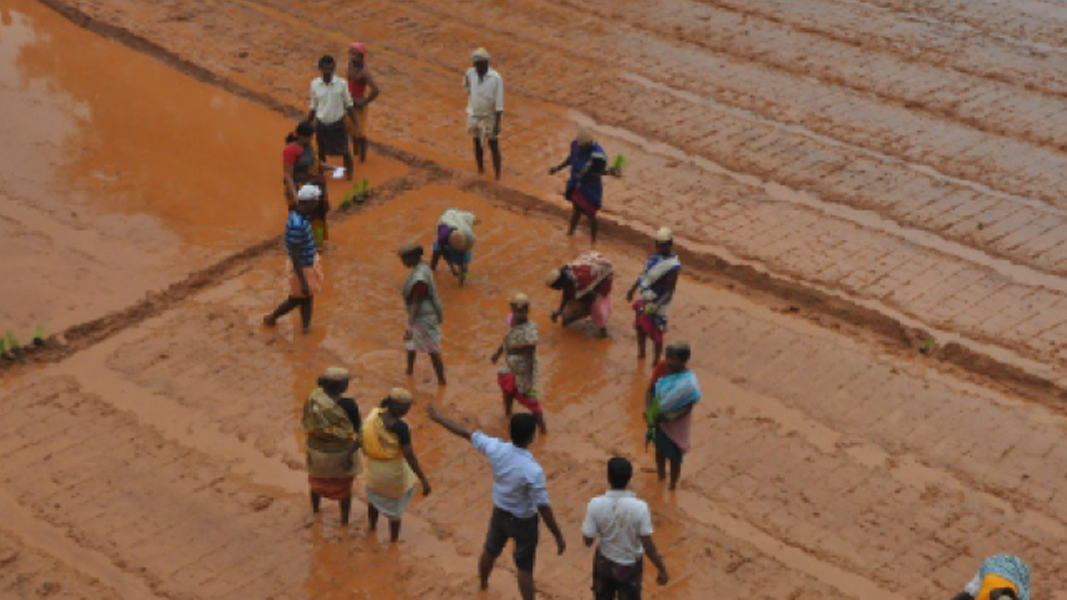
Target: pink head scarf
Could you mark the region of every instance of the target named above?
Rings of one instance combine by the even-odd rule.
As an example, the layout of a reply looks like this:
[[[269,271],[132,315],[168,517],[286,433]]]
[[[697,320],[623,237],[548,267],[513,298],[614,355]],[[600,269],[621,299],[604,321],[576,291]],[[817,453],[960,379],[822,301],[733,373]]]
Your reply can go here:
[[[350,45],[350,49],[360,54],[365,55],[366,53],[366,45],[361,42],[354,42]]]

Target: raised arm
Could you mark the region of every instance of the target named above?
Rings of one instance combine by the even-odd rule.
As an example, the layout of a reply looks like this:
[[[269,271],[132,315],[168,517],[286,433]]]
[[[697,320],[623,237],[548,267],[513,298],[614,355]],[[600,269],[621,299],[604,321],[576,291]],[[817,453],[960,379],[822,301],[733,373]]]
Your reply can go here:
[[[430,404],[426,409],[431,420],[437,423],[453,434],[466,440],[470,441],[472,436],[472,432],[446,418]]]

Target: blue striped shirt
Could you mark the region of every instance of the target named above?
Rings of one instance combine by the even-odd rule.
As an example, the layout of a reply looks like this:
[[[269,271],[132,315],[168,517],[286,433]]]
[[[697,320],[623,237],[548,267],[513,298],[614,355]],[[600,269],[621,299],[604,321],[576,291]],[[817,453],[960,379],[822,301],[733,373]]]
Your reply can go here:
[[[314,265],[316,250],[312,228],[310,222],[301,214],[295,210],[290,212],[285,229],[285,240],[287,252],[291,255],[296,254],[301,267],[310,267]]]

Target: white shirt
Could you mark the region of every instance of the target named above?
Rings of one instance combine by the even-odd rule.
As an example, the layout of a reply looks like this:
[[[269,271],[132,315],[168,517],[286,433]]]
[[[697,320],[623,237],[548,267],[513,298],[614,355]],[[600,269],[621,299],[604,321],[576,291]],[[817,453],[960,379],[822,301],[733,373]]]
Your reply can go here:
[[[471,66],[466,73],[464,79],[464,88],[468,93],[467,115],[483,117],[490,116],[503,111],[503,79],[493,68],[489,68],[484,78],[480,78],[475,68]]]
[[[538,505],[549,505],[546,483],[543,471],[530,452],[498,439],[476,432],[471,437],[472,446],[487,456],[493,471],[493,500],[495,506],[519,518],[526,518],[536,515]]]
[[[629,565],[641,560],[644,550],[639,537],[652,535],[653,529],[649,511],[646,503],[636,498],[633,492],[622,490],[609,490],[606,494],[592,499],[589,503],[582,529],[584,537],[599,538],[599,552],[606,558],[618,564]]]
[[[315,78],[310,84],[310,109],[314,110],[317,120],[325,124],[331,124],[337,122],[345,116],[346,110],[354,105],[346,80],[335,75],[329,84],[325,83],[321,77]]]

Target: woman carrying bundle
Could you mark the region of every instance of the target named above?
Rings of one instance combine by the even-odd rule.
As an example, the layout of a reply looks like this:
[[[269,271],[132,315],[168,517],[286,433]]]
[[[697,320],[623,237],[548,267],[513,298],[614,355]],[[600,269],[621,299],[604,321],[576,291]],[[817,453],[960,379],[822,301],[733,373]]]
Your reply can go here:
[[[702,396],[696,377],[688,367],[691,352],[688,344],[679,342],[666,346],[666,359],[656,366],[646,397],[646,419],[648,426],[646,442],[654,442],[658,476],[661,482],[666,479],[666,464],[670,462],[670,490],[675,490],[679,479],[684,453],[689,450],[693,408],[700,400]]]

